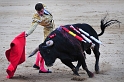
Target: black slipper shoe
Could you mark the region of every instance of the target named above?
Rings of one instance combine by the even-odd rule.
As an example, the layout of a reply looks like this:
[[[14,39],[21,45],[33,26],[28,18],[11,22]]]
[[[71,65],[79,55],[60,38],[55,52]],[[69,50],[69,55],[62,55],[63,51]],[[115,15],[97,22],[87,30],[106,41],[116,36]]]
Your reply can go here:
[[[39,73],[52,73],[52,71],[49,71],[49,70],[45,72],[40,70],[39,69]]]
[[[35,64],[34,64],[33,68],[40,69],[40,67]]]

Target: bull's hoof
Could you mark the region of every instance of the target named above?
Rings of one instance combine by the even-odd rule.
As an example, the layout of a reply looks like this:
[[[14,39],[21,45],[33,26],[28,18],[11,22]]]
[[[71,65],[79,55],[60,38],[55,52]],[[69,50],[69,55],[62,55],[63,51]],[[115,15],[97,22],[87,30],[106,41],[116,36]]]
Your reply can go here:
[[[101,72],[97,71],[94,73],[98,74]]]
[[[97,65],[95,65],[95,71],[97,75],[99,72],[99,66]]]
[[[73,68],[72,70],[74,75],[80,76],[77,70],[75,69],[77,68]]]
[[[88,73],[89,78],[93,78],[94,76],[95,75],[91,72]]]
[[[73,75],[80,76],[78,72],[77,71],[73,71]]]
[[[78,73],[73,73],[73,75],[80,76]]]

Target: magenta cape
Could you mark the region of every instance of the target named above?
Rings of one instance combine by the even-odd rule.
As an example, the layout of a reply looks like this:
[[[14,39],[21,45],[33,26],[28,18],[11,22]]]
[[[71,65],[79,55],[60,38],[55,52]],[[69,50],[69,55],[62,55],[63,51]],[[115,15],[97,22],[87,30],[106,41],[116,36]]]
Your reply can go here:
[[[22,32],[22,33],[15,37],[13,41],[12,41],[10,45],[10,49],[6,50],[5,54],[6,56],[6,57],[10,63],[6,71],[8,74],[7,78],[12,78],[13,77],[16,70],[17,66],[25,61],[25,44],[26,40],[25,36],[25,32]]]

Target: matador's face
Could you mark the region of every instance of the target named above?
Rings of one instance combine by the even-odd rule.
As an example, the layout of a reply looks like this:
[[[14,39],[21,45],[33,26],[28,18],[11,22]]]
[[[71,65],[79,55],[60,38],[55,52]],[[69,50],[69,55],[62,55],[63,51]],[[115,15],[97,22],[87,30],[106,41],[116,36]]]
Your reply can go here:
[[[42,9],[39,11],[36,12],[41,16],[43,16],[44,12],[44,9]]]

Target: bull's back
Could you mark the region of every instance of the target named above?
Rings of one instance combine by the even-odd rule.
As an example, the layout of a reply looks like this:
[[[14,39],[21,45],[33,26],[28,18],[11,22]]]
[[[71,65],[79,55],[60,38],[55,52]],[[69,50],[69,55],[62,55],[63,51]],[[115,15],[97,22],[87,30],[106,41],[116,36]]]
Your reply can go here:
[[[98,39],[97,32],[88,24],[82,23],[84,24],[75,24],[72,26],[80,28],[86,32],[91,36],[93,36]]]

